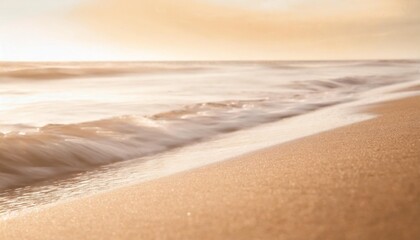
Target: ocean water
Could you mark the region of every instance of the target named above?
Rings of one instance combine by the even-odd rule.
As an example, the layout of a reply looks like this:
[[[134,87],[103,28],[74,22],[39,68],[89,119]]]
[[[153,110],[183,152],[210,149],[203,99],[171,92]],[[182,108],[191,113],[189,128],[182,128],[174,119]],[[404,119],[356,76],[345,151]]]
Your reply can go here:
[[[0,71],[0,190],[28,185],[35,182],[68,174],[82,172],[113,163],[154,155],[200,142],[204,142],[227,133],[241,131],[276,121],[301,115],[330,106],[360,99],[361,93],[384,86],[419,80],[420,61],[326,61],[320,62],[165,62],[143,63],[139,62],[111,63],[2,63]]]
[[[359,121],[365,118],[352,119],[347,110],[354,103],[367,103],[382,96],[396,88],[420,83],[420,61],[400,61],[247,62],[155,62],[95,63],[0,63],[0,218],[8,217],[20,211],[35,208],[60,201],[164,176],[219,161],[278,143]]]

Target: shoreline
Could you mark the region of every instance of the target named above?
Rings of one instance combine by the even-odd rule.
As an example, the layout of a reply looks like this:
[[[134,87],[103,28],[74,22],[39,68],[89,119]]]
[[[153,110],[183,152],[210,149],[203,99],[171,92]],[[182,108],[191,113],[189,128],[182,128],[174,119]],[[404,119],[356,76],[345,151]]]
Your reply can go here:
[[[229,160],[202,167],[185,172],[96,195],[59,204],[52,207],[0,222],[0,239],[98,239],[106,237],[129,239],[146,238],[194,239],[199,238],[211,239],[218,238],[254,239],[261,238],[314,239],[318,238],[337,239],[343,238],[356,239],[374,238],[389,239],[417,239],[420,235],[420,229],[415,227],[420,224],[420,198],[420,125],[420,96],[368,106],[371,113],[380,114],[376,118],[278,145]]]

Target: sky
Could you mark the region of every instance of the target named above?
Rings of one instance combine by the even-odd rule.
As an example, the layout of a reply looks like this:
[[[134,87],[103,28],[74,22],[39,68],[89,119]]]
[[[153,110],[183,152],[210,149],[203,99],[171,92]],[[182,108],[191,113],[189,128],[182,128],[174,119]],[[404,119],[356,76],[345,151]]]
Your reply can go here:
[[[420,58],[420,1],[414,0],[166,0],[0,0],[0,61],[64,61],[129,60],[289,60],[344,59],[405,59]]]

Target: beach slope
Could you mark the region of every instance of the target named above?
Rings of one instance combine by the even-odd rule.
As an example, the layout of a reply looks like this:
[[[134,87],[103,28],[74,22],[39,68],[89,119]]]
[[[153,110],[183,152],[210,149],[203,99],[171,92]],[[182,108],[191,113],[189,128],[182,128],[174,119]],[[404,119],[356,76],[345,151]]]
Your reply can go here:
[[[70,201],[17,217],[0,223],[0,239],[238,239],[420,239],[420,97],[412,97],[369,107],[365,111],[377,114],[377,118],[297,140],[252,153],[234,159],[152,181],[122,188],[96,195]]]

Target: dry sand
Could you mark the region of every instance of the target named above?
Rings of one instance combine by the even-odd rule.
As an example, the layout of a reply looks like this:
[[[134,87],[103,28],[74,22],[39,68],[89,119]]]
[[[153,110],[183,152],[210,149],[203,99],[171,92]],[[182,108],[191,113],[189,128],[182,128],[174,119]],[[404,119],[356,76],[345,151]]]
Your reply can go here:
[[[420,97],[413,97],[376,106],[369,110],[381,115],[377,118],[283,144],[231,160],[156,180],[60,204],[0,223],[0,239],[293,239],[420,239]]]

